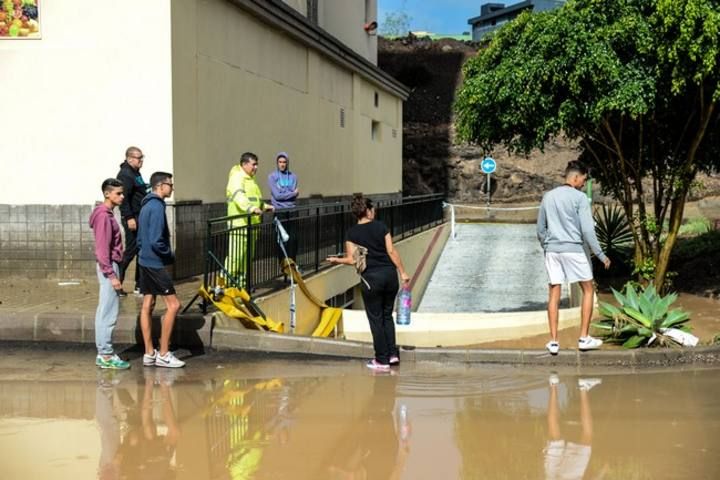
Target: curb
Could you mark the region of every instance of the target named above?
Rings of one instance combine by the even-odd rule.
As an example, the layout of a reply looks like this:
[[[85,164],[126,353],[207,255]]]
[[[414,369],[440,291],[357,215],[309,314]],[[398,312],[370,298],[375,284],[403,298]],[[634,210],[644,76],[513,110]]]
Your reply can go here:
[[[520,366],[617,367],[621,368],[720,365],[720,345],[693,348],[581,351],[575,350],[562,350],[558,355],[552,356],[544,350],[479,349],[458,347],[454,348],[401,347],[401,361],[406,362],[435,362],[449,364],[503,365]],[[178,316],[172,339],[173,345],[193,351],[211,348],[218,351],[232,351],[292,354],[309,357],[326,357],[350,359],[367,359],[373,356],[372,344],[367,342],[300,336],[252,330],[213,328],[212,315],[185,314]],[[94,314],[74,314],[54,312],[45,312],[34,314],[5,314],[0,316],[0,341],[16,341],[54,343],[94,344]],[[113,343],[134,345],[142,342],[138,315],[120,315],[113,336]],[[160,335],[160,315],[153,317],[153,338]]]
[[[564,350],[554,357],[544,350],[477,349],[455,348],[415,348],[401,347],[401,361],[406,362],[431,362],[463,364],[533,366],[616,367],[626,368],[692,365],[720,365],[720,345],[691,348],[598,351],[582,352],[576,350]],[[373,357],[372,343],[288,335],[264,332],[235,330],[216,328],[213,332],[213,349],[220,351],[251,351],[267,353],[292,353],[310,356],[319,356],[343,358],[366,359]]]

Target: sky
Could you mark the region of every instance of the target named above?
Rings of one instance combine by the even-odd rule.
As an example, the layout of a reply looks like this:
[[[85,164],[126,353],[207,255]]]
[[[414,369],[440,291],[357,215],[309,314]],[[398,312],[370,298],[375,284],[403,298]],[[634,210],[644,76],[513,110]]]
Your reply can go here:
[[[470,31],[470,25],[466,22],[471,18],[479,15],[481,3],[503,3],[507,5],[517,3],[517,0],[394,0],[378,0],[378,23],[382,22],[386,12],[394,12],[403,11],[411,17],[410,24],[410,31],[426,31],[434,33],[455,34]]]

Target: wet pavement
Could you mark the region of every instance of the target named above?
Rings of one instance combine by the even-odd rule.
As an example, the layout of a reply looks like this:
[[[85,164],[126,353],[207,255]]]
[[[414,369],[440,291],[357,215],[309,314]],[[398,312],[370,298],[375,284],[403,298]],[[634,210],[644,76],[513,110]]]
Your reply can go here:
[[[484,223],[480,224],[456,224],[456,239],[449,238],[435,269],[418,308],[418,312],[500,312],[545,310],[547,300],[547,278],[544,265],[543,252],[537,239],[535,224],[502,224]],[[563,286],[563,305],[567,307],[567,288]]]
[[[0,479],[170,478],[183,479],[452,479],[456,478],[521,479],[550,478],[658,479],[685,478],[712,479],[720,477],[720,369],[622,371],[468,366],[425,361],[401,365],[391,374],[374,374],[358,361],[337,361],[215,353],[191,358],[183,371],[141,367],[139,353],[131,352],[132,368],[128,371],[102,371],[93,367],[93,348],[49,348],[0,344],[0,452]]]

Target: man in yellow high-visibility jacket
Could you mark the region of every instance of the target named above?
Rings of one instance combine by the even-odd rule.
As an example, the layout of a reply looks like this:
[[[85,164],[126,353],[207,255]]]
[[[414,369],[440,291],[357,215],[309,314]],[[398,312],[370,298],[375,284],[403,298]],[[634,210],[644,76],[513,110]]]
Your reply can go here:
[[[228,207],[227,216],[246,215],[229,222],[229,227],[231,228],[227,255],[225,263],[225,268],[232,278],[227,280],[236,280],[241,286],[245,286],[245,276],[248,260],[248,246],[253,252],[258,232],[253,232],[250,236],[251,246],[248,242],[248,218],[251,225],[261,223],[263,211],[273,210],[272,206],[263,202],[261,190],[255,179],[258,165],[258,157],[253,153],[247,152],[242,154],[239,165],[234,166],[230,171],[226,191]]]

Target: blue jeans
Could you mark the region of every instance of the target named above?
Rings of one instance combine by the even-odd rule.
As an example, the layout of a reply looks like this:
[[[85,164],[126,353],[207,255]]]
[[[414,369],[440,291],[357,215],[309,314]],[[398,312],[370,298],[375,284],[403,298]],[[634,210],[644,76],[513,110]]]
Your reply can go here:
[[[96,264],[96,268],[99,284],[99,300],[95,318],[95,338],[98,354],[103,355],[113,355],[112,334],[116,323],[119,310],[119,299],[116,292],[111,283],[110,279],[104,277],[98,264]],[[113,262],[113,269],[119,279],[119,267],[117,263]]]

